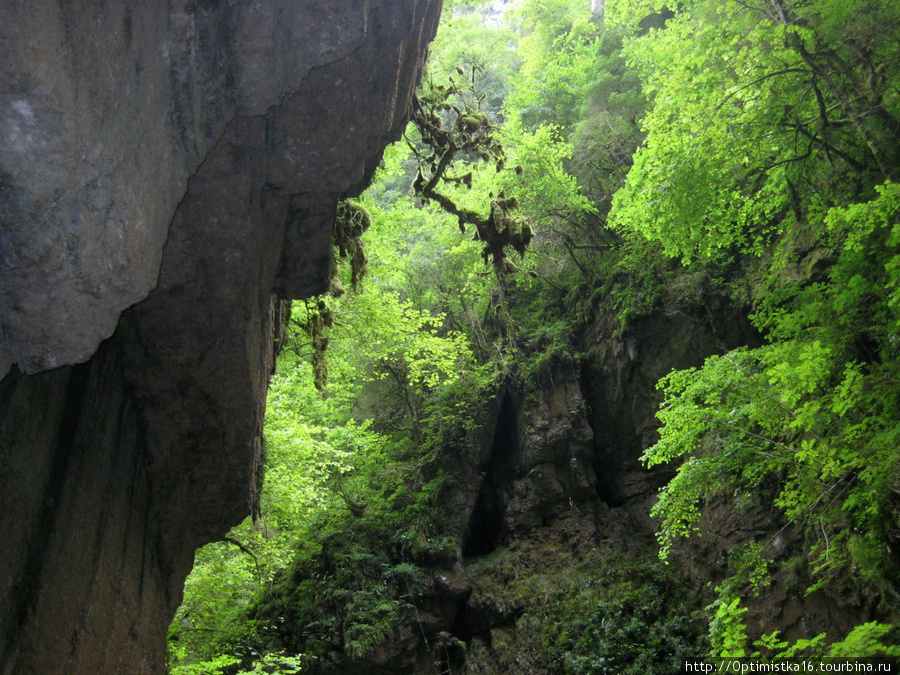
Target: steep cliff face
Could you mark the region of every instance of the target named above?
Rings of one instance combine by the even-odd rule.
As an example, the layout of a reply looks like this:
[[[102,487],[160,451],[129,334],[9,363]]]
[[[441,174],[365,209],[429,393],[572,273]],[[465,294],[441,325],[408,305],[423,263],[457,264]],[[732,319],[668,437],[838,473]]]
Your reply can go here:
[[[676,672],[687,648],[696,657],[705,627],[687,618],[703,605],[700,589],[709,579],[697,579],[688,593],[689,576],[657,563],[655,527],[649,515],[658,488],[672,475],[668,470],[648,470],[638,461],[645,448],[655,440],[658,378],[671,369],[699,365],[707,355],[754,339],[752,329],[735,311],[724,314],[715,326],[703,317],[658,312],[636,323],[622,339],[598,338],[597,332],[584,335],[586,354],[594,348],[594,358],[549,360],[535,382],[509,380],[486,410],[487,423],[469,438],[464,452],[448,448],[452,485],[441,498],[441,516],[460,548],[405,555],[393,547],[384,561],[415,563],[421,575],[405,589],[402,601],[415,607],[395,620],[390,637],[366,650],[353,649],[338,629],[324,634],[308,608],[310,597],[292,591],[314,578],[336,577],[340,541],[324,542],[336,549],[319,561],[292,567],[290,584],[278,584],[256,617],[274,626],[271,640],[291,653],[320,649],[313,672],[339,673],[531,673],[590,672],[590,658],[603,660],[610,670],[623,665],[634,666],[640,651],[648,672]],[[560,660],[579,630],[584,662]],[[634,645],[600,642],[605,630],[607,637],[633,635]],[[348,614],[325,592],[320,601]],[[311,633],[318,638],[314,645],[304,642]],[[373,536],[370,546],[383,545]]]
[[[440,0],[329,2],[250,1],[117,3],[98,0],[76,8],[65,2],[5,3],[0,10],[0,39],[8,56],[0,67],[0,377],[0,549],[0,673],[163,673],[164,635],[197,546],[220,535],[250,512],[255,499],[264,401],[281,298],[299,297],[325,288],[334,210],[338,198],[358,193],[374,170],[384,146],[400,134],[440,10]]]
[[[4,45],[0,115],[0,210],[4,223],[0,252],[3,275],[0,356],[0,377],[15,363],[27,373],[85,360],[115,327],[119,313],[154,288],[172,214],[184,195],[187,183],[220,142],[233,142],[236,134],[248,140],[249,129],[234,131],[240,120],[256,119],[264,136],[253,141],[267,152],[263,183],[280,192],[341,191],[363,179],[366,164],[403,116],[423,43],[434,29],[425,19],[434,3],[320,2],[178,2],[120,3],[98,0],[77,7],[49,0],[35,3],[11,2],[0,7],[0,40]]]
[[[672,474],[664,469],[648,470],[639,462],[644,450],[656,440],[658,395],[654,385],[668,371],[700,365],[706,356],[758,338],[748,323],[733,311],[715,324],[684,314],[672,315],[660,311],[637,322],[622,339],[604,339],[589,331],[584,337],[586,352],[594,355],[580,362],[558,361],[544,374],[540,383],[501,395],[492,442],[483,450],[477,477],[469,483],[468,532],[463,554],[480,555],[561,523],[578,521],[594,546],[603,540],[624,550],[630,542],[652,542],[654,527],[648,514],[657,490]]]

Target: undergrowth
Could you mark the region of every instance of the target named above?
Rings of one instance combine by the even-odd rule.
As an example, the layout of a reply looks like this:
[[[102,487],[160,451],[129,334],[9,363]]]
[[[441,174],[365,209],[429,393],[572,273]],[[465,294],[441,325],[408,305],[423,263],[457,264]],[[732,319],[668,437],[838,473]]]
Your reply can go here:
[[[677,672],[685,660],[705,654],[708,648],[703,617],[695,595],[673,569],[656,562],[634,562],[614,556],[603,557],[594,552],[583,557],[549,544],[534,543],[514,549],[504,549],[466,567],[476,587],[473,603],[491,606],[511,621],[492,630],[489,636],[474,636],[467,673],[510,672],[615,675]]]

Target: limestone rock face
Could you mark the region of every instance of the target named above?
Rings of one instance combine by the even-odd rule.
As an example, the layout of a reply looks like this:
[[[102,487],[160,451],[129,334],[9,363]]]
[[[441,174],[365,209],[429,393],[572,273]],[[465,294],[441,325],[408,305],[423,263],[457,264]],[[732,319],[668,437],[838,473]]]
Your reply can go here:
[[[14,0],[0,7],[0,334],[0,429],[0,674],[162,673],[165,669],[165,632],[197,546],[221,535],[250,512],[255,498],[266,385],[273,361],[273,332],[279,321],[280,299],[312,294],[325,288],[335,204],[340,197],[357,195],[375,169],[385,145],[400,135],[439,15],[441,0],[177,0],[145,2]]]
[[[587,504],[592,511],[597,498],[593,463],[593,436],[574,364],[556,365],[546,386],[537,388],[527,402],[513,392],[506,392],[499,407],[491,448],[479,465],[472,485],[479,487],[471,507],[463,554],[468,556],[489,553],[502,543],[524,536]]]
[[[180,0],[133,3],[97,0],[75,5],[57,0],[13,1],[0,4],[0,40],[4,54],[0,71],[0,378],[14,362],[28,374],[86,360],[115,328],[119,314],[154,289],[171,219],[188,183],[232,124],[253,116],[265,120],[266,169],[260,179],[275,189],[290,192],[327,188],[338,193],[362,179],[368,158],[403,117],[413,80],[409,75],[422,56],[421,44],[433,28],[423,21],[433,2],[246,0]]]

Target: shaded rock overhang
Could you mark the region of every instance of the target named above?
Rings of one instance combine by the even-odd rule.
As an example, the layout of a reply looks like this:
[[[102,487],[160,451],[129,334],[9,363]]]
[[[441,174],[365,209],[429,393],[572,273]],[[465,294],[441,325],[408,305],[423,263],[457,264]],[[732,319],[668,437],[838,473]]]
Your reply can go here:
[[[249,513],[255,500],[265,398],[280,298],[302,297],[324,290],[331,252],[330,238],[336,201],[362,191],[387,145],[401,134],[440,13],[440,0],[170,0],[166,2],[10,0],[0,7],[0,378],[0,673],[164,673],[165,629],[179,601],[195,547],[220,536]]]

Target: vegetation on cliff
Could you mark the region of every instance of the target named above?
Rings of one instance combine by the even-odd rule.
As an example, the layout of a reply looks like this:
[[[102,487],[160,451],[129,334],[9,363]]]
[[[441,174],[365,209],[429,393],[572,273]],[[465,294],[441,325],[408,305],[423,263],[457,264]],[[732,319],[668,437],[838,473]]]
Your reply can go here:
[[[390,643],[422,638],[437,667],[459,672],[512,672],[517,650],[535,672],[591,673],[666,672],[689,655],[898,655],[890,621],[897,616],[900,515],[900,170],[900,8],[893,2],[692,0],[672,9],[652,0],[608,0],[605,18],[572,0],[522,0],[493,28],[475,11],[449,10],[433,54],[431,75],[405,142],[389,149],[372,187],[354,207],[371,222],[363,254],[355,236],[335,242],[355,264],[337,270],[333,288],[351,291],[295,303],[268,401],[265,482],[259,515],[200,552],[169,638],[174,673],[292,672],[391,662]],[[673,471],[653,510],[665,566],[639,550],[624,561],[589,550],[564,553],[537,540],[498,551],[468,567],[475,600],[517,629],[490,646],[470,635],[427,634],[418,609],[436,593],[436,571],[460,564],[467,525],[457,514],[460,475],[490,426],[491,404],[501,386],[527,392],[548,384],[558,363],[583,364],[608,357],[641,317],[687,313],[712,326],[723,303],[744,312],[763,338],[662,378],[659,438],[644,449],[644,464]],[[860,582],[874,597],[855,630],[839,635],[784,635],[747,628],[746,605],[786,568],[809,582],[797,594]],[[727,553],[726,570],[705,609],[683,593],[677,566],[711,507],[768,512],[771,526]],[[777,548],[785,531],[793,537],[787,554]]]
[[[767,336],[764,347],[737,350],[709,359],[701,369],[674,373],[661,383],[666,399],[661,412],[661,439],[645,455],[649,465],[682,460],[677,476],[666,488],[653,512],[661,517],[664,551],[696,525],[702,503],[722,494],[746,507],[774,484],[774,503],[804,535],[804,553],[821,584],[852,568],[891,602],[897,597],[898,476],[900,420],[898,380],[898,288],[900,229],[897,177],[900,110],[897,32],[900,14],[892,3],[768,3],[691,3],[667,22],[666,27],[631,42],[628,57],[641,74],[652,103],[642,125],[648,134],[622,189],[615,196],[611,222],[619,229],[640,231],[686,262],[724,261],[741,268],[730,283],[746,295],[754,323]],[[620,18],[635,24],[647,7],[619,3]],[[751,653],[743,637],[722,642],[722,650]],[[766,566],[766,542],[756,542],[760,565]],[[722,591],[737,599],[737,586]]]

